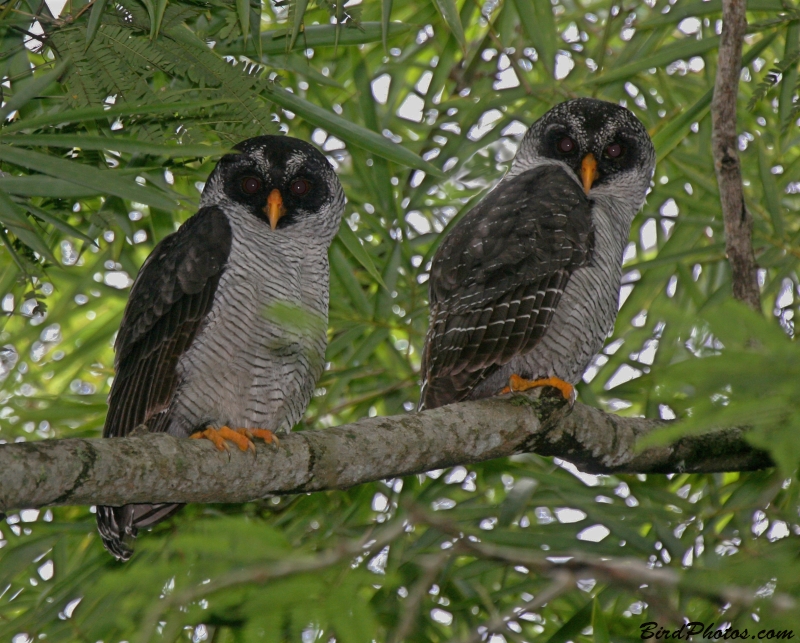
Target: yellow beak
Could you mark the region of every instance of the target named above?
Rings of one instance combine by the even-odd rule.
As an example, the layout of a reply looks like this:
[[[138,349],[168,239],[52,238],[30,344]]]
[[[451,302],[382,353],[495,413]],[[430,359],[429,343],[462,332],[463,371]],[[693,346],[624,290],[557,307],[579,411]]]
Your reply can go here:
[[[283,200],[280,191],[274,188],[268,197],[266,207],[263,209],[269,220],[272,230],[275,230],[281,217],[285,214],[285,209],[283,205]]]
[[[588,194],[594,181],[599,177],[599,173],[597,169],[597,162],[592,153],[586,155],[582,161],[581,168],[581,178],[585,193]]]

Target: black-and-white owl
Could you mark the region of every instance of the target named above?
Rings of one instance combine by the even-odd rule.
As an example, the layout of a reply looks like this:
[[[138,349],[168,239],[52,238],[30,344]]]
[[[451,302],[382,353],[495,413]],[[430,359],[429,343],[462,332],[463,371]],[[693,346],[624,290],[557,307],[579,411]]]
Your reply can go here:
[[[243,449],[253,448],[252,438],[272,439],[274,433],[289,432],[305,411],[324,367],[329,289],[328,248],[339,227],[346,198],[333,168],[323,155],[310,144],[287,136],[260,136],[236,145],[237,153],[222,157],[203,189],[200,211],[156,246],[136,277],[116,341],[116,376],[111,389],[104,437],[124,437],[143,424],[149,432],[165,432],[177,437],[200,437],[210,439],[221,450],[231,441]],[[157,523],[181,507],[173,504],[139,504],[120,507],[98,507],[97,524],[106,548],[119,559],[128,560],[137,530]]]
[[[644,202],[654,170],[655,152],[645,127],[630,111],[618,105],[594,99],[576,99],[559,104],[539,119],[524,136],[509,173],[451,229],[434,255],[430,275],[430,322],[422,362],[421,409],[545,385],[559,388],[565,397],[574,397],[574,387],[612,329],[617,315],[622,259],[632,221]]]

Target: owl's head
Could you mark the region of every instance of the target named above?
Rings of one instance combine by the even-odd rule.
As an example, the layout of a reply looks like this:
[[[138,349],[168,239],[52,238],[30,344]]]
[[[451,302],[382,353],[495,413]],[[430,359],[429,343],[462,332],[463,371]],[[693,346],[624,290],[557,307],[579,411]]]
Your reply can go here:
[[[607,197],[623,201],[633,215],[643,204],[655,167],[655,151],[651,140],[643,124],[631,111],[614,103],[588,98],[580,98],[561,103],[550,110],[532,125],[524,137],[513,163],[511,175],[545,164],[560,164],[580,183],[590,198]]]
[[[309,143],[292,137],[266,135],[245,140],[234,147],[238,153],[225,155],[219,162],[209,178],[203,191],[201,206],[215,205],[245,213],[266,225],[276,234],[300,234],[331,239],[338,229],[344,205],[344,193],[333,168],[324,155]]]

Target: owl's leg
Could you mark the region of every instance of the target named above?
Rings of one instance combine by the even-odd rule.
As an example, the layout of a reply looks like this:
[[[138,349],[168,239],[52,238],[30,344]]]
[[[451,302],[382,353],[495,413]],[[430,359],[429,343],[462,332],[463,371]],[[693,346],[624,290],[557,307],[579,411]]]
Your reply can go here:
[[[216,429],[210,427],[200,432],[194,434],[190,437],[194,439],[209,439],[219,451],[229,450],[225,440],[230,441],[237,445],[241,451],[251,450],[255,453],[255,446],[252,440],[258,438],[262,439],[267,443],[273,443],[278,444],[278,440],[272,431],[264,429],[244,429],[246,428],[232,429],[224,425],[222,428]]]
[[[527,380],[513,373],[509,379],[509,385],[502,390],[499,394],[505,394],[513,392],[522,392],[533,388],[549,386],[558,389],[566,400],[573,404],[576,396],[574,387],[569,383],[557,377],[551,377],[534,380]]]

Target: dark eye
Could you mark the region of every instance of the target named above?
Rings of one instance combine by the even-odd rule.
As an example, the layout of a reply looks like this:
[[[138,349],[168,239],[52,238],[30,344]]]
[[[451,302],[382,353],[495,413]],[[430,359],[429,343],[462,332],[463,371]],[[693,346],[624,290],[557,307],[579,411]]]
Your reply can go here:
[[[261,188],[261,181],[254,177],[247,177],[242,180],[242,190],[247,194],[256,194]]]
[[[621,145],[617,143],[613,143],[606,147],[606,155],[612,158],[618,158],[623,155],[624,151]]]
[[[302,196],[308,193],[312,185],[305,179],[297,179],[291,183],[290,188],[293,195],[298,196]]]
[[[575,141],[569,137],[564,137],[558,142],[557,146],[559,150],[563,153],[570,153],[575,149],[576,145]]]

